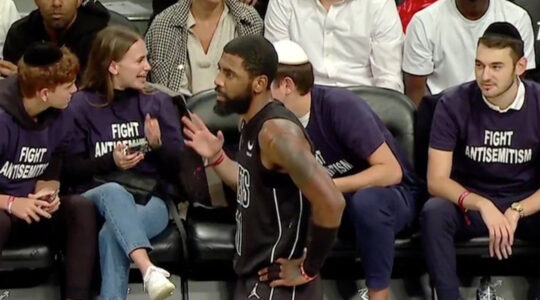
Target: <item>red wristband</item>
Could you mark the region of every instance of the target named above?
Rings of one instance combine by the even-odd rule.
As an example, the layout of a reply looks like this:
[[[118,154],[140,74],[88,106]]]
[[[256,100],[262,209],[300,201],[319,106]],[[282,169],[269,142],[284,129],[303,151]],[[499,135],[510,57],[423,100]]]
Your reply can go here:
[[[465,221],[468,226],[470,226],[471,222],[469,218],[466,214],[467,210],[464,206],[463,203],[465,199],[470,193],[470,192],[466,190],[459,196],[458,201],[458,205],[460,209],[464,215]]]
[[[300,266],[300,269],[302,277],[308,281],[309,282],[317,278],[317,275],[311,276],[310,276],[305,272],[304,267],[304,262],[302,262]]]
[[[219,157],[212,163],[205,166],[205,168],[218,166],[220,164],[224,161],[225,157],[225,155],[222,149],[221,152],[221,153]]]
[[[14,200],[15,202],[15,198],[14,196],[10,196],[8,197],[7,206],[7,210],[9,214],[12,214],[12,207]]]

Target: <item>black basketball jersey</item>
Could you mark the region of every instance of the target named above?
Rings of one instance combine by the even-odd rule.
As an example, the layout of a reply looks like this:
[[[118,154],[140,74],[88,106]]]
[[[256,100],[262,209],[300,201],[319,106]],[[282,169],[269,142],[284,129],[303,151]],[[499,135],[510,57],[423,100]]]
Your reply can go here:
[[[239,276],[255,276],[260,269],[268,266],[280,258],[298,258],[302,256],[307,234],[307,227],[310,209],[306,200],[289,175],[269,170],[262,165],[258,138],[260,129],[266,120],[278,118],[290,120],[303,130],[303,127],[293,113],[286,109],[280,102],[272,101],[261,110],[248,122],[244,124],[241,130],[241,135],[237,159],[239,170],[239,177],[237,191],[237,209],[236,214],[237,230],[235,240],[236,251],[234,265],[235,270]]]

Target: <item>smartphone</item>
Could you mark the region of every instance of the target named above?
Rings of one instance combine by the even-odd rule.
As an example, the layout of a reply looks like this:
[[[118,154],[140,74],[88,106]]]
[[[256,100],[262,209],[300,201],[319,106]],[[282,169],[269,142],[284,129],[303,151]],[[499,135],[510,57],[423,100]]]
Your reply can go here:
[[[38,198],[39,200],[46,201],[50,203],[54,201],[56,198],[59,192],[58,188],[53,194],[49,195],[45,195],[41,197]]]
[[[134,143],[129,144],[127,148],[126,149],[126,154],[131,154],[139,152],[140,153],[147,153],[151,150],[146,140],[142,140],[142,141]]]

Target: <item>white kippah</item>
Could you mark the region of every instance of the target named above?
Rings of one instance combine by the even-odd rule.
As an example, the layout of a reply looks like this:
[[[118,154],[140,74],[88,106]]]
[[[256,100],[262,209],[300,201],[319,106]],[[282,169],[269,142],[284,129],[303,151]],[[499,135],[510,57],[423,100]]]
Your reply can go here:
[[[304,64],[309,62],[307,55],[300,45],[292,41],[288,40],[283,40],[273,43],[273,45],[278,55],[278,60],[280,64],[293,65],[297,65]]]

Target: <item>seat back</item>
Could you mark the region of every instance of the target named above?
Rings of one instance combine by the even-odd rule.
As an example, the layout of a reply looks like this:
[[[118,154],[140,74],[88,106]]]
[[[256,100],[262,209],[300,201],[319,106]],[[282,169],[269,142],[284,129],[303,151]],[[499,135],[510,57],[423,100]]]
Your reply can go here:
[[[414,138],[415,116],[415,107],[411,100],[405,95],[393,90],[382,88],[367,86],[356,86],[347,88],[365,101],[384,123],[404,152],[410,163],[414,165]]]

